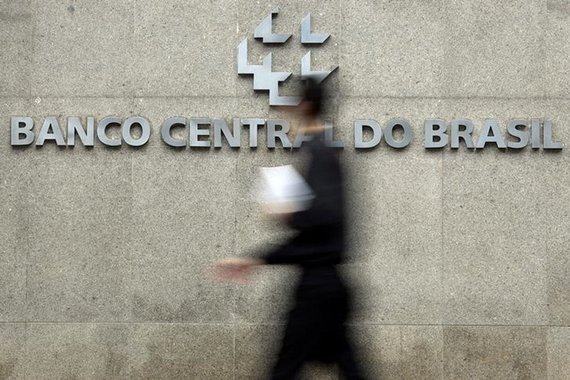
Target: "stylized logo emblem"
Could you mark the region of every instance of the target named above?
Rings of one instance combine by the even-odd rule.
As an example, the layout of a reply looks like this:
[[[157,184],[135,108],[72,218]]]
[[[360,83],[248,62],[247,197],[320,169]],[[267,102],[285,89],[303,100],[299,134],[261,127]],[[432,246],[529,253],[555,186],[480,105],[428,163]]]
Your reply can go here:
[[[289,79],[293,73],[289,72],[276,72],[272,71],[272,53],[267,54],[264,58],[261,65],[250,65],[248,58],[248,39],[246,38],[238,45],[238,75],[253,75],[253,89],[257,91],[269,91],[269,104],[272,106],[294,106],[300,104],[300,98],[293,96],[283,96],[279,95],[279,84]],[[272,23],[273,17],[279,13],[275,10],[259,24],[254,33],[254,38],[262,41],[263,44],[285,44],[293,34],[277,34],[272,32]],[[303,19],[301,25],[301,44],[306,45],[316,45],[323,44],[330,36],[330,34],[311,33],[311,17],[308,13]],[[301,59],[301,80],[305,80],[311,78],[320,83],[330,76],[338,67],[337,65],[328,71],[311,71],[311,53],[310,51]]]

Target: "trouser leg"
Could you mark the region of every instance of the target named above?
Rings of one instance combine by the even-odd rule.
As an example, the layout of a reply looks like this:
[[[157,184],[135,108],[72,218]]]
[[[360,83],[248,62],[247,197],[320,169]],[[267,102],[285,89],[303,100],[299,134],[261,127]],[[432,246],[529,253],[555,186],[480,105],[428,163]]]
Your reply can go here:
[[[297,316],[288,322],[282,342],[282,345],[272,372],[270,379],[275,380],[291,380],[296,378],[307,358],[308,346],[308,333],[305,322]]]
[[[337,358],[340,371],[344,379],[349,380],[364,380],[365,378],[361,369],[358,363],[357,363],[355,355],[345,327],[343,325],[343,332],[339,346],[338,359]]]

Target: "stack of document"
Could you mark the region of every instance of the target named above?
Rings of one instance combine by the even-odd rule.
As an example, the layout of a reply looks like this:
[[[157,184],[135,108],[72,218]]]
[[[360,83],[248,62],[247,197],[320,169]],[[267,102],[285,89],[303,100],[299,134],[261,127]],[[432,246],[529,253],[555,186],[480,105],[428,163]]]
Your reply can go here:
[[[261,177],[259,195],[261,202],[266,205],[266,210],[271,213],[290,212],[296,212],[308,209],[314,197],[313,191],[301,175],[296,171],[292,165],[274,167],[260,167]]]

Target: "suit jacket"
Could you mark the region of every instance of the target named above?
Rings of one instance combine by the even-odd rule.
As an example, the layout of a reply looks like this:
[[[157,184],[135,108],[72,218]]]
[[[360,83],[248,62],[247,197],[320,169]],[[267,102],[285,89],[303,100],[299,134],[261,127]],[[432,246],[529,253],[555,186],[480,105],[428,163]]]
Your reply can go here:
[[[300,266],[304,271],[303,279],[309,272],[323,274],[327,277],[326,273],[336,265],[342,262],[345,245],[343,177],[339,159],[334,149],[325,143],[323,134],[318,134],[301,147],[309,153],[309,164],[305,179],[314,192],[315,197],[307,210],[294,213],[291,217],[289,223],[296,231],[295,235],[289,240],[275,249],[262,256],[268,264],[290,264]]]

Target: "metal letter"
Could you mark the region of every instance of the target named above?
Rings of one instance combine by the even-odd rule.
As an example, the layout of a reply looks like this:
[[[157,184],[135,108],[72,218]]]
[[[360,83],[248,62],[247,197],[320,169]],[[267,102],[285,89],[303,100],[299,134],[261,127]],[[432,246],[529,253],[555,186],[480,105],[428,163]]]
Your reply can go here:
[[[384,127],[383,133],[386,142],[389,146],[393,148],[400,149],[406,147],[411,143],[413,134],[412,129],[408,121],[401,119],[393,119],[388,121],[385,128]],[[398,141],[394,139],[393,131],[395,127],[401,127],[404,132],[404,136],[402,140]]]
[[[122,136],[127,145],[135,147],[139,147],[146,144],[150,140],[151,129],[150,122],[146,118],[138,116],[133,116],[126,119],[122,127]],[[132,137],[131,132],[132,126],[137,123],[141,128],[141,134],[140,138],[136,139]]]
[[[171,132],[172,128],[177,127],[181,127],[186,128],[186,119],[182,117],[170,117],[162,124],[161,129],[161,137],[164,142],[168,145],[172,147],[176,147],[178,148],[187,146],[187,140],[186,138],[182,140],[172,137]]]
[[[529,124],[527,120],[519,119],[514,119],[507,122],[507,133],[512,136],[518,139],[518,141],[507,141],[507,147],[511,149],[521,149],[527,146],[529,141],[529,131],[519,129],[519,127],[523,127],[528,128]]]
[[[303,19],[301,25],[301,44],[321,44],[325,42],[330,36],[330,34],[319,34],[311,32],[311,16],[309,12]]]
[[[531,145],[532,149],[540,149],[541,145],[541,127],[540,120],[536,119],[532,119],[531,122]]]
[[[337,148],[344,148],[344,146],[343,142],[339,141],[334,141],[334,137],[333,135],[334,131],[332,121],[328,119],[324,121],[325,126],[324,133],[324,140],[326,144],[330,147]]]
[[[304,142],[312,140],[313,136],[309,135],[305,135],[303,128],[299,128],[296,132],[295,139],[293,143],[293,148],[300,148]]]
[[[378,145],[382,138],[382,130],[378,122],[374,120],[356,120],[353,122],[354,134],[354,139],[355,149],[367,149],[372,148]],[[373,136],[370,141],[365,142],[363,136],[363,131],[364,127],[368,127],[372,130]]]
[[[203,118],[195,118],[189,119],[190,137],[190,147],[210,147],[210,140],[204,141],[199,140],[199,136],[209,136],[210,134],[209,129],[200,129],[199,126],[202,125],[206,125],[210,126],[210,120]]]
[[[547,120],[543,122],[544,144],[544,149],[547,150],[561,150],[564,148],[564,144],[557,142],[553,142],[552,139],[552,122]]]
[[[449,138],[447,134],[448,124],[445,120],[437,119],[426,119],[424,123],[424,147],[427,149],[443,148],[448,144]],[[435,140],[437,137],[437,141]]]
[[[250,65],[248,62],[247,39],[244,39],[238,47],[238,75],[253,75],[253,89],[256,91],[269,91],[269,104],[272,106],[297,106],[300,102],[302,98],[293,96],[279,96],[279,83],[287,80],[293,74],[290,72],[272,72],[272,54],[270,53],[264,57],[262,65]]]
[[[111,116],[112,117],[107,117],[99,121],[97,128],[97,137],[101,143],[107,146],[120,146],[122,142],[120,139],[110,139],[106,134],[106,129],[110,126],[121,126],[121,120],[119,117]]]
[[[463,140],[467,148],[473,149],[474,147],[472,136],[474,130],[474,126],[471,120],[465,119],[453,119],[451,122],[451,129],[450,133],[451,143],[451,149],[458,149],[460,139],[464,139]]]
[[[87,117],[87,131],[82,127],[81,121],[79,117],[68,117],[67,124],[67,146],[75,146],[75,134],[78,135],[80,140],[84,146],[93,147],[94,145],[94,135],[95,119],[92,117]]]
[[[310,51],[302,58],[301,67],[301,79],[312,79],[319,83],[323,81],[333,72],[339,67],[335,65],[331,70],[327,71],[311,71],[311,53]]]
[[[272,21],[273,17],[277,15],[279,11],[272,11],[258,26],[255,30],[254,35],[254,39],[262,39],[263,44],[281,44],[286,42],[290,38],[292,34],[277,34],[273,33],[272,28]]]
[[[32,132],[33,126],[33,119],[30,117],[13,116],[11,119],[11,146],[18,146],[29,145],[33,143],[34,139],[34,133]],[[22,134],[25,137],[21,138]]]
[[[266,125],[266,121],[263,119],[241,119],[241,125],[244,126],[249,127],[249,148],[256,148],[258,145],[258,128]]]
[[[231,148],[237,148],[240,146],[241,134],[240,135],[241,128],[238,121],[236,122],[237,119],[234,119],[233,128],[233,134],[230,130],[225,120],[221,119],[213,119],[214,133],[214,147],[218,148],[222,148],[222,133]]]
[[[55,141],[57,146],[65,146],[65,140],[58,121],[56,117],[46,117],[38,135],[36,145],[43,146],[46,140],[51,140]]]
[[[291,148],[291,143],[288,138],[286,134],[289,130],[289,124],[287,120],[267,120],[267,148],[275,148],[277,137],[281,142],[283,148]]]
[[[498,148],[502,149],[506,148],[506,144],[500,131],[498,125],[497,121],[493,119],[486,119],[484,122],[484,126],[483,131],[476,145],[476,149],[483,149],[488,142],[495,143]],[[492,132],[492,135],[489,134]]]

